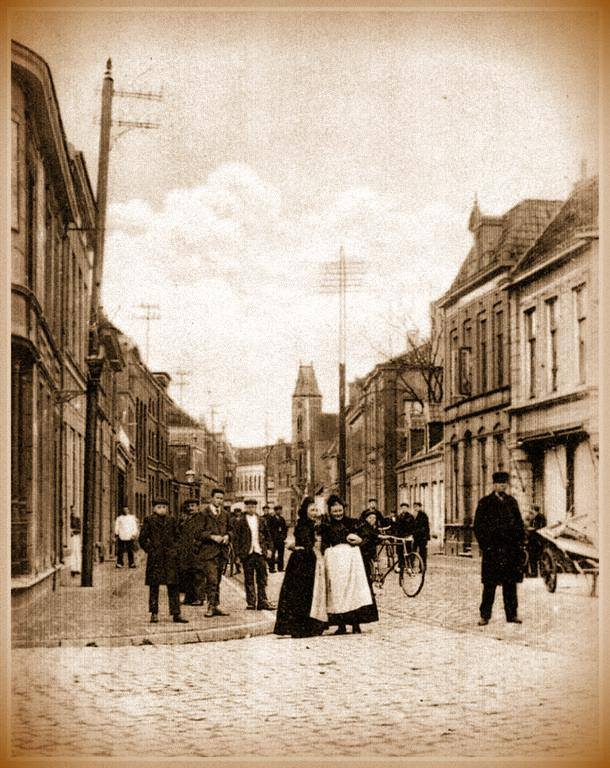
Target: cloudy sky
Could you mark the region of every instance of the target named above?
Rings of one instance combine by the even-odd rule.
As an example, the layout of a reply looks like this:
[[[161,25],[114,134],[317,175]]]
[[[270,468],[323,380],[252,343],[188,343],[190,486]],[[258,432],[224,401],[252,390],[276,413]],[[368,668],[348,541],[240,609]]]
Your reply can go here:
[[[342,244],[349,258],[366,262],[363,288],[348,299],[348,378],[363,374],[386,355],[402,351],[408,326],[426,327],[429,302],[447,288],[470,244],[467,222],[475,191],[484,212],[501,213],[525,197],[565,198],[577,177],[582,157],[593,171],[597,163],[598,96],[596,18],[583,12],[435,12],[201,11],[19,11],[12,16],[12,36],[41,54],[51,67],[68,140],[84,152],[94,185],[96,180],[100,89],[106,58],[111,55],[116,89],[163,92],[161,103],[115,97],[114,119],[157,121],[158,130],[113,131],[103,298],[108,315],[145,350],[145,327],[138,304],[158,304],[160,319],[151,323],[149,363],[154,370],[191,370],[190,385],[183,390],[183,405],[196,416],[217,408],[216,427],[226,421],[227,435],[237,446],[290,437],[290,401],[299,361],[314,363],[327,411],[337,407],[337,300],[317,290],[320,263],[337,259]]]

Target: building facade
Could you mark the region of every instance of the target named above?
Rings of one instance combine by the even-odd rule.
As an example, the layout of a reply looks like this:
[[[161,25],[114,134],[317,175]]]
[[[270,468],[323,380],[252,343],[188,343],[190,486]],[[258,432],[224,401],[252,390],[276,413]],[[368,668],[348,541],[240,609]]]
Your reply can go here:
[[[117,390],[119,397],[121,412],[126,413],[128,423],[133,431],[133,469],[130,473],[125,494],[128,504],[141,522],[148,513],[154,497],[170,498],[172,477],[169,461],[169,435],[168,418],[171,402],[168,393],[168,387],[171,380],[169,375],[163,372],[153,373],[142,362],[138,348],[129,337],[119,332],[119,344],[125,366],[118,374]]]
[[[429,517],[432,543],[431,547],[437,551],[444,549],[445,504],[445,462],[441,408],[439,404],[426,402],[422,405],[416,401],[407,401],[405,411],[404,420],[406,439],[405,451],[396,467],[398,505],[404,501],[412,507],[416,501],[421,503]]]
[[[515,458],[514,469],[518,476],[517,491],[522,510],[529,510],[535,504],[540,506],[550,524],[572,516],[585,517],[596,525],[598,504],[598,300],[598,179],[594,178],[580,181],[545,232],[514,268],[511,277],[510,296],[512,353],[511,358],[512,393],[509,447]]]
[[[82,498],[84,443],[85,363],[94,240],[95,203],[83,158],[68,145],[63,129],[50,69],[36,53],[13,41],[12,46],[11,167],[11,255],[12,259],[11,376],[11,570],[15,590],[40,584],[61,568],[69,549],[70,514],[82,519]]]
[[[396,475],[396,465],[405,454],[407,441],[404,420],[405,409],[411,408],[409,404],[424,397],[425,382],[422,377],[420,364],[415,361],[411,351],[378,365],[367,375],[349,384],[349,404],[346,415],[347,471],[347,493],[351,516],[358,516],[366,506],[369,498],[376,498],[380,509],[386,514],[397,510],[398,502]]]
[[[271,452],[271,446],[236,449],[235,488],[236,499],[242,501],[247,498],[256,499],[259,509],[268,502],[268,478],[267,473],[269,456]]]
[[[561,206],[560,200],[524,200],[501,216],[483,216],[475,200],[468,225],[474,242],[451,287],[436,303],[443,327],[445,371],[444,400],[445,506],[446,510],[445,533],[447,551],[469,551],[472,544],[472,523],[477,500],[491,489],[491,473],[497,470],[512,470],[511,458],[507,444],[510,424],[507,409],[511,402],[509,295],[510,271],[546,228]]]

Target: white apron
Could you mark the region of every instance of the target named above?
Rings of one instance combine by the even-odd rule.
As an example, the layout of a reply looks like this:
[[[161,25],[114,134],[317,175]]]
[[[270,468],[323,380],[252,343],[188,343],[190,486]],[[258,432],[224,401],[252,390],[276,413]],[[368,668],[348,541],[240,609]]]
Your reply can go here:
[[[341,614],[356,610],[373,602],[361,554],[359,548],[346,543],[330,547],[325,552],[327,599],[327,611],[331,614]]]
[[[327,604],[326,573],[324,558],[319,550],[317,545],[315,550],[316,559],[314,585],[310,613],[310,617],[322,622],[328,622]]]

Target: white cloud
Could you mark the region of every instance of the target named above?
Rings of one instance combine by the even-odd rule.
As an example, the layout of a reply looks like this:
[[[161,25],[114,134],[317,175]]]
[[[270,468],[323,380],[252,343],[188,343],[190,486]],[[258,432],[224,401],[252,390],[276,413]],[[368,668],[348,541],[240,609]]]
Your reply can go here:
[[[337,259],[339,246],[344,244],[348,257],[366,262],[362,291],[349,297],[348,373],[359,376],[379,361],[379,350],[400,352],[402,341],[395,332],[391,340],[385,320],[389,309],[411,316],[420,327],[426,324],[429,301],[448,285],[464,252],[462,243],[454,244],[454,232],[465,226],[451,217],[449,207],[438,201],[413,203],[406,196],[357,187],[343,191],[325,207],[294,215],[284,211],[281,192],[244,164],[224,164],[212,172],[201,186],[171,190],[159,211],[140,200],[110,206],[104,290],[106,309],[114,321],[143,346],[144,322],[136,316],[141,302],[159,304],[161,318],[150,327],[150,367],[171,371],[185,367],[192,370],[191,385],[184,391],[184,404],[197,415],[213,401],[227,419],[230,437],[240,443],[263,441],[266,412],[273,434],[289,437],[291,396],[299,360],[314,362],[327,407],[336,406],[337,298],[318,292],[320,263]]]

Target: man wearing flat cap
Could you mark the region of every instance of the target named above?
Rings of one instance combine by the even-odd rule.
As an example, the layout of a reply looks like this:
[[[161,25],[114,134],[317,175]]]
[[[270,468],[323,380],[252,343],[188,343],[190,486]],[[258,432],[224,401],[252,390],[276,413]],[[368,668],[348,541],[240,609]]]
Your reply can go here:
[[[273,573],[277,569],[278,572],[282,572],[284,568],[285,541],[287,536],[287,527],[286,522],[282,514],[282,506],[278,504],[274,506],[272,511],[270,511],[267,517],[267,525],[272,538],[273,543],[272,552],[269,561],[269,571]]]
[[[211,503],[203,509],[200,529],[196,536],[197,553],[202,563],[205,580],[205,589],[208,607],[204,616],[208,617],[229,615],[219,608],[220,592],[220,585],[223,571],[228,559],[228,547],[230,540],[230,522],[228,513],[223,509],[224,490],[220,488],[214,488],[211,492]]]
[[[145,583],[149,586],[149,610],[151,614],[151,623],[158,623],[159,595],[159,586],[165,584],[167,588],[170,613],[175,623],[189,623],[181,616],[180,603],[179,580],[179,531],[177,521],[168,515],[169,507],[167,500],[159,498],[152,501],[152,513],[144,519],[139,538],[140,546],[147,554],[147,559]]]
[[[504,607],[507,623],[522,623],[517,614],[518,603],[517,596],[517,583],[523,581],[522,552],[525,540],[524,525],[516,499],[506,492],[510,478],[508,472],[495,472],[492,477],[493,485],[493,492],[479,500],[475,514],[474,531],[482,553],[482,567],[481,578],[483,585],[483,594],[480,609],[479,625],[487,625],[491,617],[497,584],[502,585]]]
[[[273,546],[272,540],[265,516],[257,514],[257,500],[247,498],[244,502],[245,514],[236,522],[234,546],[243,566],[247,610],[274,610],[275,606],[268,602],[266,591],[267,581],[267,559]]]

